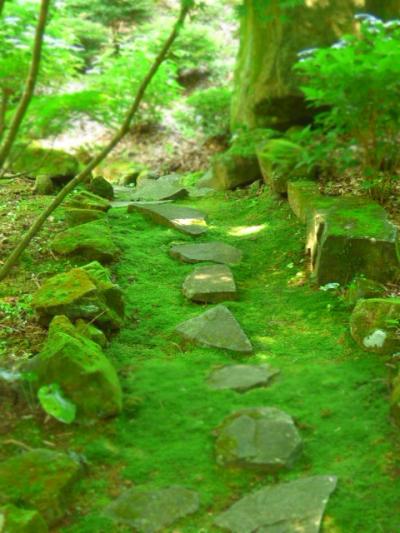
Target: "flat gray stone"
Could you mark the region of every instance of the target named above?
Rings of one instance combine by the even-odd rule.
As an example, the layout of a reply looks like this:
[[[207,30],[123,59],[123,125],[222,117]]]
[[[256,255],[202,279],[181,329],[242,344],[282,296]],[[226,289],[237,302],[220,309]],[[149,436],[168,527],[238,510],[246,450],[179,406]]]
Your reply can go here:
[[[250,341],[231,312],[224,305],[218,305],[197,316],[182,323],[176,327],[176,331],[186,339],[192,341],[199,343],[201,345],[231,350],[236,352],[251,353],[253,349]]]
[[[187,276],[183,284],[183,294],[189,299],[196,302],[207,303],[217,303],[226,300],[234,300],[237,296],[236,286],[233,275],[229,267],[222,265],[213,265],[209,266],[204,266],[196,268],[192,273]]]
[[[235,533],[319,533],[323,515],[330,496],[337,486],[337,478],[333,476],[315,476],[272,486],[265,487],[241,499],[226,511],[218,516],[214,522],[215,525],[227,531]]]
[[[197,493],[180,486],[173,486],[166,488],[157,490],[153,490],[143,487],[136,487],[124,493],[106,508],[105,513],[117,522],[128,526],[140,533],[154,533],[160,531],[176,522],[178,520],[188,515],[196,512],[199,508],[199,498]]]
[[[174,228],[183,233],[191,235],[199,235],[205,233],[207,230],[206,218],[204,214],[197,210],[189,207],[167,203],[155,203],[135,202],[128,205],[128,212],[138,211],[148,218],[159,224]]]
[[[211,388],[216,390],[231,389],[240,392],[245,392],[251,389],[258,387],[266,386],[274,376],[280,373],[280,371],[271,367],[267,364],[261,365],[228,365],[213,371],[208,378],[208,384]]]
[[[174,245],[170,248],[169,252],[172,257],[187,263],[194,263],[206,261],[231,265],[239,264],[243,256],[241,250],[223,242],[209,242],[207,243],[183,244]]]
[[[302,440],[292,418],[286,413],[275,408],[250,408],[241,410],[227,417],[216,431],[217,436],[216,445],[217,463],[226,466],[238,466],[246,468],[255,468],[264,472],[274,474],[283,469],[291,468],[302,451]]]
[[[156,180],[152,179],[144,179],[139,182],[133,197],[136,200],[152,201],[167,200],[172,200],[188,197],[188,190],[182,185],[180,177],[173,175],[168,176],[162,177]]]

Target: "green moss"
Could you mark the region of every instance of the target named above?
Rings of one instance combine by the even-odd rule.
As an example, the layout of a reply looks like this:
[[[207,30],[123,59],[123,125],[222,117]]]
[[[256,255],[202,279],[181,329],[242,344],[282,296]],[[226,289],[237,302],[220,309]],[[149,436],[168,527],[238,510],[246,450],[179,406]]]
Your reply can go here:
[[[45,175],[52,177],[65,177],[72,178],[79,172],[79,163],[75,157],[67,153],[60,150],[51,149],[34,146],[18,146],[13,152],[11,156],[12,162],[12,168],[14,172],[27,174],[28,176]]]
[[[36,511],[21,509],[10,504],[0,508],[0,524],[1,522],[1,517],[4,516],[4,533],[47,533],[48,529],[47,525],[41,515]]]

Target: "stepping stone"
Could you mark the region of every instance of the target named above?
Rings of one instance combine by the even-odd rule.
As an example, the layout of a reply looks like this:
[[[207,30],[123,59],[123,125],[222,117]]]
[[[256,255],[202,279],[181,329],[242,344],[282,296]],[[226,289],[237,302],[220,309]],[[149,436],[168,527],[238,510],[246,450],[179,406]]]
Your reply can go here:
[[[197,316],[182,323],[176,327],[176,331],[186,339],[192,341],[196,342],[201,345],[245,353],[251,353],[253,349],[250,341],[231,312],[224,305],[219,305]]]
[[[265,487],[244,497],[215,519],[214,524],[224,530],[233,533],[319,533],[321,526],[322,518],[328,501],[337,484],[337,478],[333,476],[316,476],[271,486]]]
[[[210,375],[208,379],[208,385],[213,389],[218,390],[231,389],[240,392],[245,392],[251,389],[258,387],[266,386],[274,376],[280,373],[280,370],[272,368],[267,364],[261,365],[230,365],[214,370]]]
[[[188,190],[182,185],[179,177],[172,175],[163,177],[156,180],[152,179],[143,179],[137,186],[136,191],[132,197],[136,200],[154,201],[165,200],[173,200],[188,197]]]
[[[236,287],[232,272],[226,265],[213,265],[211,266],[205,266],[197,268],[185,279],[183,286],[183,294],[189,299],[196,302],[207,303],[217,303],[226,300],[232,300],[236,299],[237,295]]]
[[[263,472],[275,474],[281,470],[291,468],[302,451],[302,440],[292,418],[286,413],[275,408],[262,408],[250,408],[241,410],[227,417],[216,431],[217,436],[216,445],[217,462],[224,466],[237,466],[246,468],[257,469]]]
[[[138,211],[155,222],[175,229],[189,235],[199,235],[205,233],[207,230],[206,218],[204,214],[199,211],[192,208],[168,203],[141,203],[137,202],[128,205],[128,212]]]
[[[127,526],[140,533],[154,533],[160,531],[165,531],[165,528],[171,525],[181,518],[194,513],[199,509],[199,498],[196,492],[187,489],[179,486],[175,486],[157,490],[152,490],[142,487],[136,487],[124,493],[106,508],[105,513],[116,521]]]
[[[171,247],[169,252],[172,257],[187,263],[195,263],[205,261],[211,261],[217,263],[232,265],[240,263],[242,256],[242,252],[238,249],[230,245],[223,242],[207,242],[209,243],[187,244],[178,244]]]

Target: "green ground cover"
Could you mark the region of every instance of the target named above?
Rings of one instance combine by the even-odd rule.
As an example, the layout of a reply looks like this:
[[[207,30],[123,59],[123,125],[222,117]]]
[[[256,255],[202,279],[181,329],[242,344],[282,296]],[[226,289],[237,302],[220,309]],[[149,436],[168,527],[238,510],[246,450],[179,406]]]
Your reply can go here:
[[[324,526],[328,533],[395,533],[400,529],[398,477],[399,473],[397,431],[389,421],[387,370],[384,359],[360,351],[350,337],[348,330],[349,312],[334,295],[293,281],[303,266],[304,228],[291,213],[289,208],[265,194],[257,197],[243,191],[187,203],[209,214],[210,233],[196,238],[195,243],[221,239],[244,250],[243,263],[232,268],[239,288],[240,300],[226,303],[254,344],[254,356],[239,356],[225,351],[194,347],[182,341],[172,330],[177,324],[204,311],[207,307],[186,301],[181,292],[182,281],[194,266],[180,263],[168,255],[169,243],[179,241],[193,242],[193,238],[147,221],[138,213],[127,214],[123,207],[109,212],[115,243],[123,250],[120,260],[114,267],[114,276],[126,294],[127,317],[125,326],[107,349],[121,376],[125,400],[124,413],[117,419],[90,427],[59,429],[58,443],[82,454],[89,465],[88,472],[76,489],[72,514],[59,531],[66,533],[105,533],[129,531],[101,516],[101,510],[127,487],[134,485],[157,487],[180,484],[199,492],[202,505],[200,511],[170,531],[186,533],[214,532],[213,517],[246,493],[274,480],[262,474],[221,468],[215,463],[213,430],[230,413],[243,407],[277,406],[295,417],[304,441],[304,455],[291,472],[280,475],[281,481],[317,474],[333,474],[339,476],[339,485],[328,506]],[[241,394],[231,391],[213,391],[206,386],[206,378],[213,367],[238,362],[267,363],[282,370],[271,386]],[[51,425],[36,430],[29,420],[21,421],[15,436],[34,446],[54,432]]]

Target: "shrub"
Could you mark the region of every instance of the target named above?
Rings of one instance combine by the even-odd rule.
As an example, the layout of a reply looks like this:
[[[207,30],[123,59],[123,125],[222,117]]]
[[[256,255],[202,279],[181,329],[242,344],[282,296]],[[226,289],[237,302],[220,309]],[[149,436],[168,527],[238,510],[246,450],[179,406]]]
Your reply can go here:
[[[384,22],[368,15],[358,15],[359,29],[356,35],[346,36],[329,48],[318,49],[302,52],[299,61],[295,67],[303,80],[302,90],[311,106],[324,109],[316,119],[324,132],[334,132],[338,142],[349,147],[353,144],[358,152],[358,159],[367,178],[366,185],[380,180],[381,172],[392,172],[400,162],[400,154],[398,148],[398,127],[400,120],[400,21]]]

